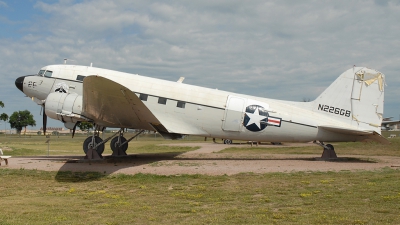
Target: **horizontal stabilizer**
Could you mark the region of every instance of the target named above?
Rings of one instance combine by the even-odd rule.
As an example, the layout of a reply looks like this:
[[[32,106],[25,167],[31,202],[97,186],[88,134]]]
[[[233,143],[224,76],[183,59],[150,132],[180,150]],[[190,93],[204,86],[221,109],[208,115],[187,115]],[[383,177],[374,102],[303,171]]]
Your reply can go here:
[[[384,144],[390,144],[390,142],[388,140],[378,133],[374,131],[364,131],[352,129],[345,128],[341,127],[329,126],[318,126],[319,129],[323,129],[331,132],[348,135],[357,135],[361,137],[365,140],[370,140],[378,142]]]

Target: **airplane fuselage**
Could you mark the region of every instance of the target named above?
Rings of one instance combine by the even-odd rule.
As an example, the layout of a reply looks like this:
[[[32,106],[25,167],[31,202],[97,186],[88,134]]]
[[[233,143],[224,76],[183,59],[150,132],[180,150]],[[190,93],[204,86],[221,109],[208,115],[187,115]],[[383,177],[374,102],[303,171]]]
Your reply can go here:
[[[130,123],[112,123],[95,118],[91,118],[95,123],[105,127],[113,127],[154,130],[155,124],[165,121],[166,127],[170,132],[217,138],[224,138],[253,141],[292,142],[305,142],[317,140],[324,141],[356,141],[364,139],[364,137],[345,133],[332,132],[325,129],[318,129],[321,125],[325,126],[340,127],[347,129],[357,129],[360,121],[351,121],[352,109],[341,107],[331,106],[317,100],[310,102],[294,102],[277,100],[240,94],[169,81],[109,70],[91,67],[68,65],[52,65],[41,68],[39,75],[27,76],[16,82],[18,88],[40,105],[44,103],[48,95],[55,92],[83,94],[84,78],[90,76],[97,76],[106,78],[125,87],[135,94],[142,102],[159,119],[156,123],[149,120],[134,120]],[[351,123],[344,123],[345,119],[349,119]],[[105,88],[104,93],[110,91]]]

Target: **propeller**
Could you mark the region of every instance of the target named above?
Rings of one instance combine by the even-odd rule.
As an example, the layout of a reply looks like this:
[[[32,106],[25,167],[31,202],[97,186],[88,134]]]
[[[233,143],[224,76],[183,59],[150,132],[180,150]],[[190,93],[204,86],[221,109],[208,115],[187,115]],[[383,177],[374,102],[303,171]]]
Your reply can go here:
[[[47,122],[47,116],[45,112],[45,106],[43,103],[43,131],[45,136],[46,136]]]
[[[72,134],[72,138],[73,138],[75,133],[76,127],[82,122],[79,121],[77,122],[76,122],[73,128]]]

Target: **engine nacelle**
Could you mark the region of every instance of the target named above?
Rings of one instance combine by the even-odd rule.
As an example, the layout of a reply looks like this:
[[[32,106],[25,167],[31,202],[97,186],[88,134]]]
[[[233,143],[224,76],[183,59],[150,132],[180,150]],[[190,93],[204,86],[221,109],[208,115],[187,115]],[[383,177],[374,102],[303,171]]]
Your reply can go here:
[[[65,93],[55,92],[48,95],[45,102],[45,112],[47,116],[53,119],[59,120],[66,124],[67,123],[75,123],[79,121],[87,121],[90,120],[81,115],[82,109],[82,96],[75,93]]]

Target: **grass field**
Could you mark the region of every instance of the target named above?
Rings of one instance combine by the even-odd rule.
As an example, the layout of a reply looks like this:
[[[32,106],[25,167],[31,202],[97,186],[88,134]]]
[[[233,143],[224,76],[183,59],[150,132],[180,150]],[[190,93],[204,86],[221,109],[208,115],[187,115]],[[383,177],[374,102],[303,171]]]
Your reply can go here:
[[[389,169],[372,172],[279,173],[259,174],[243,174],[228,176],[185,175],[177,176],[161,176],[144,174],[104,176],[94,173],[49,172],[0,169],[0,195],[2,202],[0,224],[400,224],[400,171]]]
[[[105,175],[98,173],[47,172],[33,170],[12,170],[0,166],[0,198],[2,202],[0,210],[0,224],[400,224],[400,170],[388,168],[376,171],[308,172],[255,174],[247,173],[230,176],[186,175],[170,176],[162,176],[146,174],[128,175]],[[47,155],[46,138],[37,136],[25,137],[8,136],[0,138],[0,147],[9,155]],[[372,143],[341,143],[335,144],[338,154],[373,155],[386,155],[399,156],[400,139],[394,138],[391,145],[386,146]],[[152,136],[142,136],[130,143],[130,152],[181,152],[193,150],[193,148],[162,146],[156,144],[177,143]],[[78,136],[73,139],[59,136],[50,138],[50,155],[82,155],[82,142],[86,136]],[[229,153],[251,154],[270,153],[303,154],[310,153],[319,155],[322,151],[320,147],[259,149],[246,147],[224,150]],[[203,138],[190,137],[179,142],[201,142]],[[111,151],[106,144],[106,152],[111,155]]]

